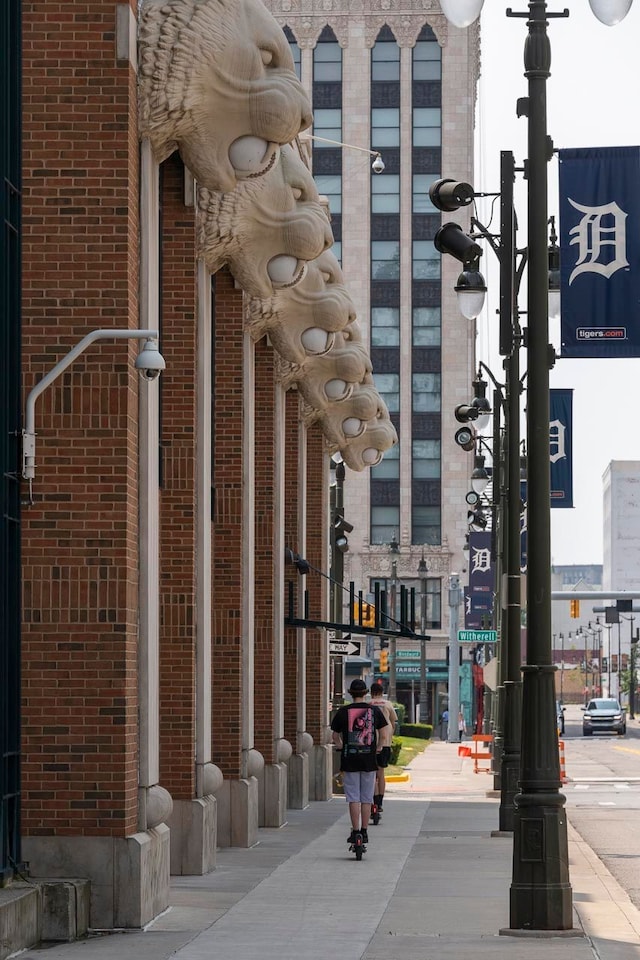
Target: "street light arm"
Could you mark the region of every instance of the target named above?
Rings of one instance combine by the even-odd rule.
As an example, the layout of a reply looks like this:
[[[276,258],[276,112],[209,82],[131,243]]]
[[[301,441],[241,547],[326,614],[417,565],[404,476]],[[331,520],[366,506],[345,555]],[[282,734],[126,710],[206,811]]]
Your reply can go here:
[[[101,339],[159,339],[158,330],[138,329],[117,330],[111,329],[99,329],[90,332],[63,357],[32,389],[27,397],[25,411],[25,425],[22,433],[23,439],[23,477],[31,482],[35,475],[35,405],[38,398],[75,360],[82,353],[94,342]]]
[[[502,395],[505,389],[505,385],[498,382],[495,376],[488,366],[481,360],[478,363],[478,368],[486,373],[496,389]]]

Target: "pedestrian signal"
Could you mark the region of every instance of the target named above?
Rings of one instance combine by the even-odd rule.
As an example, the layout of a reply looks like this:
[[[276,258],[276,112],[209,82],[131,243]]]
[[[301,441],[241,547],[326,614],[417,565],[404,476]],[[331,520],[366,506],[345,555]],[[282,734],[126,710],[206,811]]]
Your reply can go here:
[[[384,649],[380,651],[379,669],[382,674],[388,672],[388,663],[389,653],[387,649]]]
[[[570,617],[575,619],[580,617],[580,601],[576,599],[572,599],[570,602]]]

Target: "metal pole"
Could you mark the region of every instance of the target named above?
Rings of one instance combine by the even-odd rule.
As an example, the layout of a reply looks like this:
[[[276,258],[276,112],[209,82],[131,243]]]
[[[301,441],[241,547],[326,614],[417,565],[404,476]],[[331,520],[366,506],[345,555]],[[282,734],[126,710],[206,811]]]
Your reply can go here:
[[[420,640],[420,685],[419,722],[425,725],[428,721],[427,694],[427,678],[426,655],[426,641],[423,635]]]
[[[331,576],[332,616],[335,623],[341,623],[343,619],[343,603],[344,557],[342,552],[336,548],[335,542],[336,532],[336,520],[344,515],[344,492],[345,466],[342,461],[335,464],[335,486],[332,490],[333,500],[331,540]],[[333,655],[333,689],[332,708],[336,709],[344,703],[344,658],[340,655]],[[338,640],[342,635],[340,631],[335,632]]]
[[[618,645],[617,666],[616,689],[616,693],[618,700],[620,700],[621,694],[620,678],[621,676],[621,623],[619,618],[618,620]]]
[[[636,628],[635,640],[633,635],[631,639],[630,660],[630,680],[629,703],[629,711],[630,719],[635,719],[636,676],[636,649],[640,635],[640,628]]]
[[[459,647],[458,636],[459,608],[462,598],[462,592],[460,588],[460,580],[458,574],[452,574],[449,578],[448,598],[450,617],[449,646],[448,695],[448,710],[449,714],[447,736],[447,741],[451,743],[458,741],[459,685]]]
[[[397,641],[395,637],[389,639],[389,700],[396,701],[397,696],[396,668],[397,646]],[[391,611],[392,623],[394,627],[397,619],[396,603],[397,585],[397,561],[394,559],[391,564],[390,607]]]
[[[547,5],[545,0],[530,0],[524,56],[525,75],[528,82],[528,98],[519,107],[528,117],[528,158],[525,169],[528,180],[527,350],[528,558],[527,593],[527,662],[523,669],[523,694],[520,791],[515,798],[513,868],[510,904],[510,928],[530,930],[569,930],[573,927],[572,891],[570,886],[567,827],[561,784],[556,724],[554,675],[551,646],[551,578],[550,515],[548,275],[547,232],[548,213],[548,164],[553,152],[547,133],[546,84],[550,75],[551,53],[547,30]],[[521,16],[509,9],[507,16]]]
[[[506,557],[504,563],[506,578],[506,610],[501,637],[501,645],[506,662],[504,668],[504,696],[503,749],[501,764],[499,825],[501,831],[514,831],[515,803],[520,767],[522,693],[521,666],[521,593],[520,464],[520,331],[517,306],[518,280],[516,268],[515,219],[513,192],[515,169],[513,154],[505,151],[501,153],[501,248],[500,319],[503,347],[508,349],[508,357],[505,362],[506,386],[507,476],[506,507]],[[508,341],[505,328],[511,333]]]
[[[419,722],[426,724],[428,721],[428,707],[427,700],[428,696],[427,677],[426,651],[427,598],[427,565],[423,554],[418,566],[418,572],[420,576],[421,594],[421,619],[420,662],[420,689]]]

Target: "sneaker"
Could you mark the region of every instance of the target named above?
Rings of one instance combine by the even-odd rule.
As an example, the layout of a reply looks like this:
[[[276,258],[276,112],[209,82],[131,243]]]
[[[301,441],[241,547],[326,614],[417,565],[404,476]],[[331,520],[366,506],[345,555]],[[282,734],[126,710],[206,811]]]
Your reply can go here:
[[[364,844],[368,844],[368,830],[364,829],[360,831],[362,835],[363,842]]]
[[[355,841],[356,830],[352,830],[348,838],[348,843],[352,845]]]

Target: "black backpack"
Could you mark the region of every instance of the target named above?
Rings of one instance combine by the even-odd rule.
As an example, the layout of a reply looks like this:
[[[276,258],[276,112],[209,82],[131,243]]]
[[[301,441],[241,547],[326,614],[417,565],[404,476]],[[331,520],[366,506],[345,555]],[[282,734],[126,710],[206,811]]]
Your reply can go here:
[[[376,739],[375,708],[367,702],[358,703],[348,706],[346,711],[347,717],[347,729],[343,739],[344,746],[343,751],[346,756],[354,756],[370,754],[375,751]]]

